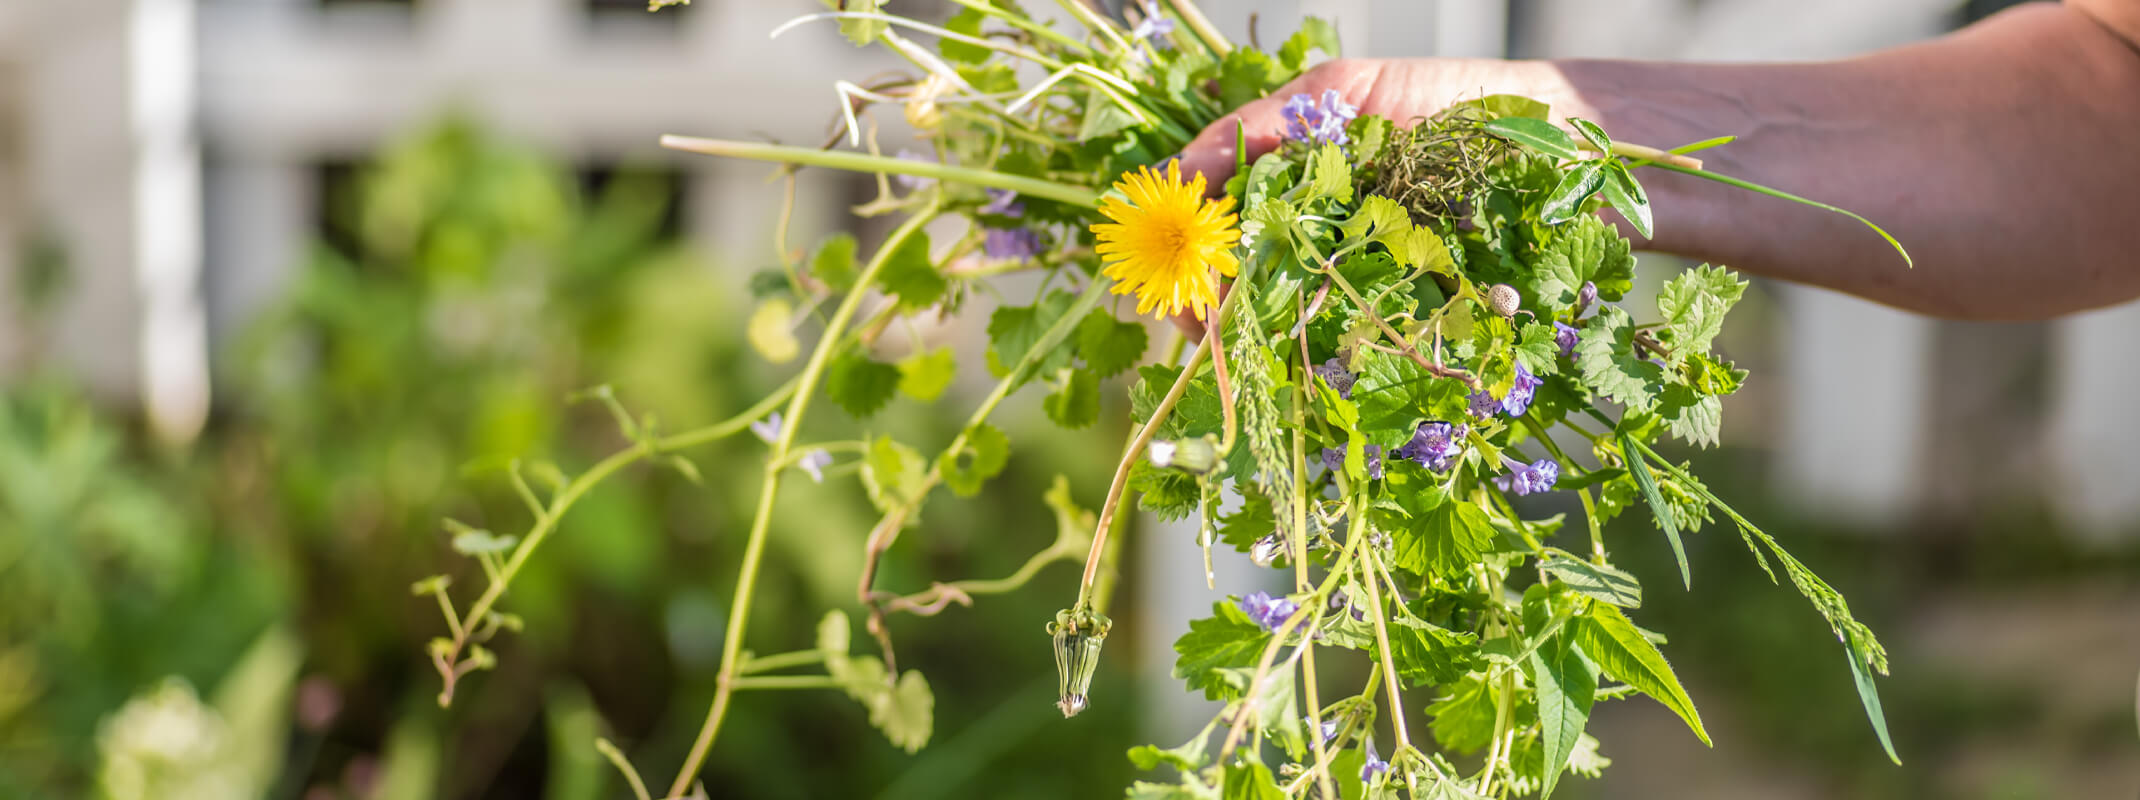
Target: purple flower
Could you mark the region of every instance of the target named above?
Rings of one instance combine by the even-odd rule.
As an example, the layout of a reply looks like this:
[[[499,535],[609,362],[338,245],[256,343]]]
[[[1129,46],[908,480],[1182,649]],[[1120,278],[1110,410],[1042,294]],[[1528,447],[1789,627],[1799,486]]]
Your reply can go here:
[[[1174,20],[1163,15],[1157,5],[1156,0],[1141,0],[1142,18],[1132,32],[1134,38],[1151,41],[1154,45],[1163,49],[1171,47],[1170,43],[1161,37],[1171,34],[1174,30],[1176,24]]]
[[[823,468],[831,464],[833,460],[832,456],[825,450],[820,448],[812,450],[802,456],[797,462],[797,466],[810,475],[814,482],[823,483]]]
[[[1366,758],[1360,773],[1360,778],[1363,783],[1372,784],[1377,779],[1387,774],[1390,769],[1390,765],[1378,756],[1371,740],[1366,745]]]
[[[1320,727],[1320,731],[1323,743],[1326,745],[1330,744],[1336,737],[1338,732],[1338,719],[1330,719],[1323,722]]]
[[[1299,609],[1294,601],[1282,597],[1274,598],[1268,593],[1259,591],[1240,599],[1237,604],[1241,611],[1262,628],[1268,631],[1275,631]]]
[[[926,177],[903,174],[894,174],[891,179],[898,185],[909,192],[929,187],[935,185],[935,179]],[[907,149],[902,149],[895,154],[897,159],[925,163],[936,163],[936,160],[926,155]]]
[[[1032,257],[1040,251],[1043,245],[1039,234],[1029,229],[1021,228],[1004,229],[998,228],[987,228],[985,234],[983,251],[989,258],[1011,260],[1024,260]]]
[[[782,428],[783,421],[780,413],[776,411],[763,419],[749,424],[750,431],[763,441],[769,444],[774,442]]]
[[[1468,426],[1443,422],[1426,422],[1419,425],[1411,441],[1394,452],[1400,458],[1415,461],[1423,467],[1436,472],[1447,470],[1462,451],[1462,440],[1468,432]]]
[[[989,201],[977,209],[979,213],[1017,218],[1023,216],[1024,208],[1022,204],[1016,201],[1017,193],[1010,190],[990,188],[985,190]]]
[[[1314,373],[1319,376],[1345,399],[1350,401],[1352,389],[1357,380],[1357,375],[1345,369],[1338,358],[1333,357],[1322,364],[1313,368]]]
[[[1363,448],[1366,471],[1370,479],[1380,480],[1384,475],[1384,448],[1374,444],[1365,444]],[[1327,470],[1335,472],[1343,468],[1344,450],[1340,448],[1322,448],[1321,459]]]
[[[1550,459],[1542,459],[1527,465],[1511,462],[1513,469],[1510,473],[1494,478],[1494,482],[1502,489],[1519,496],[1550,490],[1557,480],[1560,470],[1559,463]]]
[[[1575,317],[1579,318],[1593,305],[1598,301],[1598,290],[1596,284],[1591,281],[1586,281],[1579,289],[1573,313]]]
[[[1575,348],[1579,341],[1579,330],[1572,326],[1557,321],[1553,323],[1555,327],[1555,342],[1559,346],[1561,358],[1572,358]]]
[[[1286,138],[1312,145],[1326,143],[1343,145],[1350,143],[1345,128],[1357,115],[1359,107],[1345,102],[1336,89],[1326,89],[1319,105],[1313,96],[1305,93],[1292,95],[1283,107],[1282,112],[1286,121]]]
[[[1515,377],[1510,389],[1505,396],[1496,401],[1487,389],[1469,394],[1471,415],[1486,419],[1497,412],[1504,413],[1511,417],[1517,417],[1525,413],[1535,397],[1536,389],[1544,383],[1519,363],[1515,368]]]

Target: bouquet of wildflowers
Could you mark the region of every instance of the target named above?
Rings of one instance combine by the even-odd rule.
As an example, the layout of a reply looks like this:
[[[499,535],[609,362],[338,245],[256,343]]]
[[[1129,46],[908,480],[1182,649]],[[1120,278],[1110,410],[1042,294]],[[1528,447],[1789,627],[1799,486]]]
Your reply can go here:
[[[1834,627],[1882,745],[1888,744],[1871,675],[1886,671],[1882,648],[1834,591],[1656,447],[1666,438],[1703,447],[1717,442],[1722,404],[1746,376],[1710,348],[1745,284],[1723,267],[1692,268],[1666,282],[1653,308],[1624,305],[1636,272],[1628,241],[1597,215],[1608,204],[1645,236],[1653,223],[1637,169],[1675,170],[1784,195],[1707,172],[1685,154],[1728,138],[1667,150],[1621,143],[1582,119],[1555,126],[1541,102],[1507,95],[1477,97],[1420,120],[1365,117],[1338,92],[1287,98],[1285,142],[1214,187],[1170,157],[1230,108],[1273,93],[1339,47],[1331,26],[1309,18],[1273,52],[1229,43],[1188,0],[1141,0],[1119,19],[1074,0],[1056,2],[1070,24],[1050,25],[1007,0],[969,0],[941,27],[900,17],[873,0],[850,0],[774,31],[831,24],[856,44],[888,47],[912,72],[867,84],[837,83],[840,135],[823,148],[665,137],[683,151],[878,174],[880,197],[856,211],[904,218],[871,255],[837,235],[759,278],[750,339],[768,359],[801,362],[793,380],[729,422],[665,436],[598,389],[633,445],[579,475],[513,475],[536,520],[520,537],[457,528],[456,546],[480,561],[489,584],[464,610],[441,577],[416,588],[437,598],[450,630],[431,649],[450,700],[459,679],[493,661],[483,643],[516,622],[498,606],[507,586],[576,499],[611,472],[645,459],[697,474],[683,450],[747,430],[768,443],[760,500],[740,569],[713,708],[667,796],[686,795],[737,691],[817,686],[851,695],[896,746],[917,750],[931,738],[933,691],[923,674],[898,670],[891,621],[1014,590],[1056,561],[1083,561],[1081,591],[1048,623],[1066,716],[1097,702],[1088,685],[1113,624],[1107,614],[1124,505],[1198,524],[1206,559],[1247,559],[1291,577],[1291,591],[1221,600],[1176,643],[1176,677],[1225,708],[1187,744],[1132,748],[1136,765],[1172,775],[1130,788],[1132,798],[1549,796],[1564,773],[1595,775],[1609,759],[1584,726],[1595,703],[1644,695],[1674,711],[1706,743],[1702,719],[1651,635],[1635,622],[1644,584],[1612,564],[1603,524],[1629,510],[1648,515],[1678,555],[1683,586],[1691,586],[1679,537],[1715,524],[1735,528],[1764,569],[1778,569]],[[943,495],[975,496],[1005,465],[1014,443],[989,419],[1009,395],[1033,385],[1053,423],[1078,430],[1098,422],[1102,387],[1122,377],[1135,422],[1106,496],[1088,511],[1061,482],[1043,498],[1059,522],[1057,540],[1009,578],[940,581],[918,590],[878,585],[876,560]],[[810,650],[762,656],[746,650],[754,582],[781,482],[850,463],[882,517],[867,537],[855,606],[872,644],[856,648],[846,610],[829,611]],[[897,317],[966,314],[986,283],[1013,272],[1039,274],[1039,289],[988,310],[986,369],[997,381],[950,442],[904,442],[879,433],[844,442],[803,442],[800,425],[827,400],[860,426],[898,396],[934,403],[960,366],[946,348],[881,359],[874,340]],[[878,109],[895,109],[932,151],[880,154],[873,131]],[[1526,518],[1520,498],[1548,492],[1577,497],[1583,517]],[[1356,693],[1327,697],[1316,678],[1351,660],[1365,680]],[[1173,318],[1198,331],[1155,349],[1140,317]],[[947,217],[965,226],[933,241],[924,226]],[[637,772],[605,742],[604,751],[638,784]],[[805,355],[797,329],[816,333]]]

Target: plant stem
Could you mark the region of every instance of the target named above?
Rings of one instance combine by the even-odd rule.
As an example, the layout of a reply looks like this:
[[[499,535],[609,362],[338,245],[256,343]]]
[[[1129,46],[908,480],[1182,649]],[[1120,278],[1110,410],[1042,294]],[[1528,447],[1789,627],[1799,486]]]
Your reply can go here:
[[[1395,668],[1385,620],[1386,615],[1379,583],[1371,572],[1363,577],[1369,593],[1369,600],[1373,613],[1380,660],[1387,686],[1393,732],[1397,742],[1397,752],[1412,748],[1404,714],[1399,681]],[[1354,503],[1351,511],[1351,530],[1348,534],[1348,545],[1364,536],[1365,520],[1365,509]],[[1371,554],[1363,560],[1363,566],[1374,558]]]
[[[1201,11],[1192,0],[1168,0],[1171,6],[1197,36],[1218,58],[1223,59],[1232,49],[1231,43]]]
[[[1085,55],[1095,54],[1089,47],[1049,27],[1030,21],[1020,14],[1012,14],[981,0],[951,0],[956,4],[995,18],[1038,37],[1062,46],[1073,49]]]
[[[934,217],[942,199],[937,192],[922,209],[891,232],[834,313],[802,374],[797,378],[780,434],[773,445],[752,526],[748,535],[732,601],[712,706],[692,747],[669,790],[668,796],[682,796],[698,773],[724,719],[742,663],[742,644],[748,625],[754,589],[782,473],[776,466],[789,450],[834,350],[842,343],[844,333],[869,289],[894,252]]]
[[[814,649],[794,651],[761,657],[755,656],[749,657],[741,669],[743,673],[765,672],[823,662],[824,652]]]
[[[1196,370],[1211,352],[1212,340],[1208,335],[1191,355],[1182,372],[1149,419],[1138,431],[1125,450],[1111,483],[1109,493],[1100,510],[1093,543],[1088,556],[1075,608],[1087,607],[1098,571],[1100,555],[1124,493],[1129,473],[1160,426],[1186,392]]]
[[[1032,178],[930,161],[920,161],[852,152],[782,145],[670,135],[663,135],[659,142],[665,148],[710,155],[873,173],[911,175],[1014,191],[1024,195],[1052,200],[1083,208],[1098,208],[1098,193],[1091,189]]]
[[[737,677],[728,682],[732,690],[801,689],[827,689],[840,688],[841,684],[829,675],[802,675],[798,676],[767,676]]]
[[[1292,446],[1295,465],[1292,504],[1294,533],[1293,539],[1296,591],[1307,591],[1309,582],[1308,574],[1305,447],[1304,416],[1302,392],[1295,391],[1291,393]],[[1312,634],[1306,643],[1302,663],[1304,690],[1310,736],[1317,761],[1316,775],[1320,792],[1325,800],[1332,800],[1338,796],[1325,764],[1328,760],[1327,746],[1321,734],[1321,710]],[[1306,377],[1309,366],[1303,359],[1301,376]]]

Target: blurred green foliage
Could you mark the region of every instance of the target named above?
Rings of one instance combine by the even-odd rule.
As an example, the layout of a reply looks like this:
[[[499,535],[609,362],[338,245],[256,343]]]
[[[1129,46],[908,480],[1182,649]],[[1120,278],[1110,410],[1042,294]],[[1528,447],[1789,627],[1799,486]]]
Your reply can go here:
[[[518,580],[506,605],[528,624],[499,642],[502,667],[471,679],[451,711],[440,711],[423,643],[443,632],[436,609],[405,591],[421,575],[475,567],[449,550],[441,517],[515,533],[529,521],[499,468],[513,457],[577,470],[625,444],[605,411],[565,401],[577,389],[608,382],[628,407],[675,431],[737,412],[784,377],[743,345],[744,270],[716,271],[673,236],[674,176],[627,168],[588,181],[464,122],[445,122],[395,143],[328,197],[324,236],[289,289],[219,360],[219,409],[203,439],[183,454],[161,451],[54,378],[11,387],[0,413],[0,797],[295,797],[322,786],[338,797],[618,797],[623,784],[591,748],[593,735],[608,735],[650,773],[679,763],[705,707],[762,445],[745,435],[688,452],[706,478],[702,488],[665,469],[635,468],[592,491]],[[935,776],[930,792],[1009,769],[1023,797],[1083,797],[1127,782],[1125,708],[1057,725],[1044,620],[1075,579],[1066,567],[1023,594],[926,620],[901,619],[901,660],[960,690],[939,700],[940,745],[912,758],[887,745],[843,696],[788,693],[751,694],[730,721],[739,735],[707,770],[716,796],[806,797],[872,794],[912,767]],[[786,502],[811,511],[781,515],[758,609],[761,648],[806,646],[820,609],[851,606],[861,541],[875,516],[849,476],[791,491]],[[1007,574],[1051,540],[1053,521],[1037,500],[1054,473],[1012,470],[993,500],[947,505],[886,558],[880,582],[919,590],[933,578]],[[910,406],[879,422],[948,440],[957,425]],[[219,750],[173,744],[172,730],[220,736]],[[1102,472],[1075,456],[1046,465],[1078,476]],[[287,669],[259,665],[263,652],[288,652]]]

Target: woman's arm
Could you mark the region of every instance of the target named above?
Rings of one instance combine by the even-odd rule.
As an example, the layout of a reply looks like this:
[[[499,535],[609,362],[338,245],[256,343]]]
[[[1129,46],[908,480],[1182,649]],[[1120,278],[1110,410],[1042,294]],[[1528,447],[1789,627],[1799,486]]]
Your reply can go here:
[[[1909,248],[1918,265],[1909,270],[1879,237],[1847,218],[1687,176],[1652,171],[1642,176],[1656,207],[1657,235],[1647,248],[1730,265],[1753,272],[1840,290],[1939,317],[2032,320],[2140,297],[2140,48],[2140,1],[2097,0],[2015,9],[1938,40],[1829,63],[1750,65],[1577,60],[1520,62],[1436,59],[1332,62],[1304,76],[1291,88],[1240,109],[1252,151],[1274,147],[1282,124],[1276,109],[1290,93],[1336,88],[1368,112],[1408,120],[1480,91],[1524,93],[1552,103],[1556,114],[1592,118],[1618,139],[1664,147],[1731,133],[1740,139],[1701,156],[1717,171],[1852,209],[1883,225]],[[1184,155],[1186,166],[1220,174],[1231,169],[1232,118],[1211,127]]]

